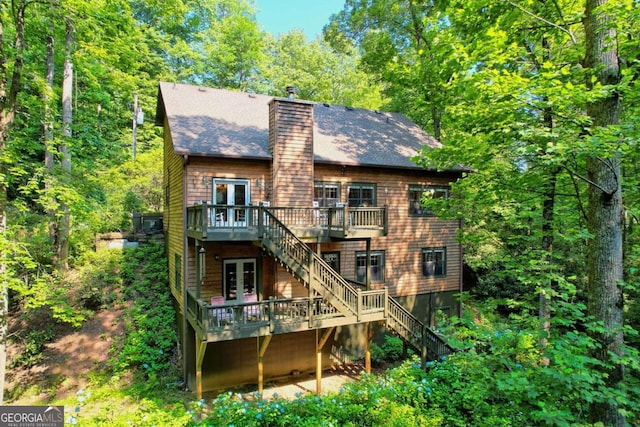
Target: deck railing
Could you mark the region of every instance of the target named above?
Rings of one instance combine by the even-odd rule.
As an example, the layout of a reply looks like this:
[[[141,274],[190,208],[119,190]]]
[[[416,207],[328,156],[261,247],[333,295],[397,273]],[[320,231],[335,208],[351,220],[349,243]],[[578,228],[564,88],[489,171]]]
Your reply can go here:
[[[422,355],[424,359],[436,359],[452,353],[453,349],[438,335],[430,328],[422,323],[405,308],[393,298],[388,298],[387,303],[387,326],[415,348],[421,350],[424,354]]]
[[[206,236],[209,231],[221,230],[228,231],[236,231],[259,230],[262,211],[269,211],[289,229],[311,229],[321,233],[341,232],[345,233],[350,230],[377,230],[387,232],[387,207],[365,207],[351,208],[347,206],[326,208],[312,207],[272,207],[245,205],[225,205],[211,204],[205,201],[199,204],[187,208],[187,230]]]
[[[305,274],[297,273],[300,278],[306,281],[306,286],[317,287],[317,291],[332,298],[336,307],[346,315],[358,315],[358,291],[352,286],[317,254],[301,241],[277,218],[269,211],[265,211],[262,243],[279,258],[286,261],[287,265],[295,272],[304,272]]]
[[[355,287],[334,270],[306,245],[298,239],[285,225],[268,211],[261,219],[264,223],[264,236],[263,241],[275,255],[285,262],[292,271],[301,271],[306,274],[297,274],[308,281],[307,285],[312,286],[312,282],[321,288],[334,301],[333,305],[342,310],[345,315],[355,315],[360,319],[369,310],[385,310],[385,316],[388,327],[415,348],[424,353],[423,357],[436,358],[451,352],[451,348],[436,334],[394,299],[387,295],[386,290],[363,291]]]
[[[272,330],[278,326],[344,317],[335,307],[322,297],[310,297],[283,299],[272,299],[243,303],[228,303],[221,305],[213,305],[204,300],[197,298],[194,292],[187,290],[187,308],[189,316],[196,320],[203,333],[214,333],[222,331],[237,330],[270,325]],[[384,313],[384,308],[382,294],[375,292],[362,292],[358,304],[362,309],[363,314]],[[312,328],[312,324],[307,327]]]

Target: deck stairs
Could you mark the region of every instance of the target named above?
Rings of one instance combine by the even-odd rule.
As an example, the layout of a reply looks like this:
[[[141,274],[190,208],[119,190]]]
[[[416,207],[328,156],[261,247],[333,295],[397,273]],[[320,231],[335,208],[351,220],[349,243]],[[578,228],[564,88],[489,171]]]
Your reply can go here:
[[[353,324],[361,320],[362,307],[359,305],[358,290],[343,277],[329,266],[322,258],[303,242],[268,210],[263,209],[263,225],[260,240],[261,247],[277,259],[283,267],[315,294],[319,295],[341,315],[347,318],[353,318]],[[388,330],[396,335],[419,352],[423,361],[440,359],[454,350],[436,333],[414,316],[393,298],[386,294],[384,322]]]

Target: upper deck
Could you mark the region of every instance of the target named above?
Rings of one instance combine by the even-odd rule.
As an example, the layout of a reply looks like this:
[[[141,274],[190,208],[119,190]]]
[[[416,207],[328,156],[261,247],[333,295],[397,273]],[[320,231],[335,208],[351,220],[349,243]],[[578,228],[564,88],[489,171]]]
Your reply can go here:
[[[189,237],[204,241],[251,241],[259,239],[263,235],[264,219],[264,209],[268,211],[284,224],[301,240],[310,239],[322,242],[338,239],[359,239],[386,236],[388,232],[388,207],[365,207],[351,208],[347,206],[327,208],[311,207],[277,207],[234,205],[217,205],[204,202],[187,208],[187,233]]]

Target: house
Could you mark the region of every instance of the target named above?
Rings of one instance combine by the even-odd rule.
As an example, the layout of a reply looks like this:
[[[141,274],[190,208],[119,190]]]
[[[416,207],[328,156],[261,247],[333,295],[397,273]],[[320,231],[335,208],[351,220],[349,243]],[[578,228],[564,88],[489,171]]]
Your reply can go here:
[[[164,82],[159,84],[156,124],[164,127],[164,220],[171,291],[174,296],[188,384],[199,396],[205,391],[253,382],[262,390],[264,380],[315,371],[319,389],[322,369],[342,358],[364,355],[369,366],[369,343],[380,326],[397,335],[426,359],[446,354],[448,346],[430,329],[437,311],[457,315],[460,308],[454,297],[462,287],[462,247],[455,239],[460,222],[436,218],[425,201],[429,197],[449,197],[449,184],[464,175],[464,168],[445,171],[425,170],[409,160],[424,146],[436,149],[441,145],[403,115],[297,100],[292,92],[284,98]]]

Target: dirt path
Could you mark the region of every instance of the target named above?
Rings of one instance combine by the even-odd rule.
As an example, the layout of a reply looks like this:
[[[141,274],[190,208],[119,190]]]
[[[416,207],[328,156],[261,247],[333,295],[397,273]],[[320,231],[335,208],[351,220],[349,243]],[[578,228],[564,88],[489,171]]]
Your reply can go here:
[[[93,370],[100,370],[105,366],[108,360],[113,340],[122,335],[122,310],[102,310],[89,320],[78,330],[63,334],[57,339],[45,345],[42,362],[30,368],[14,368],[9,371],[6,386],[9,395],[15,394],[21,390],[30,389],[36,393],[27,393],[28,397],[19,397],[10,403],[15,404],[44,404],[50,402],[53,398],[62,399],[74,394],[85,386],[87,381],[87,375]],[[9,349],[9,357],[15,357],[18,348]],[[13,328],[26,327],[19,322],[15,322]]]

